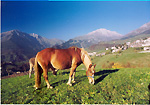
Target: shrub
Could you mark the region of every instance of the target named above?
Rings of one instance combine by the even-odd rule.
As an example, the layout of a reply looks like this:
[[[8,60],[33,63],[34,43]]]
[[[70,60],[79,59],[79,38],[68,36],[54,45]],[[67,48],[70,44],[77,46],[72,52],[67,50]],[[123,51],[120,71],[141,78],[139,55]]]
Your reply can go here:
[[[112,65],[112,68],[116,69],[117,68],[123,68],[123,67],[120,63],[116,62],[118,63],[114,63],[114,65]]]
[[[113,53],[110,51],[112,50],[108,50],[107,52],[106,50],[106,55],[109,54]]]
[[[126,65],[124,65],[124,68],[131,68],[131,65],[128,61]]]
[[[144,47],[137,47],[136,49],[135,47],[135,51],[142,51]]]
[[[114,64],[114,62],[110,62],[108,66],[108,68],[112,68],[112,67]]]
[[[104,63],[102,66],[103,69],[107,67],[106,66]]]
[[[111,62],[107,61],[105,65],[105,62],[102,66],[102,68],[112,68],[112,67],[114,64],[114,62]]]

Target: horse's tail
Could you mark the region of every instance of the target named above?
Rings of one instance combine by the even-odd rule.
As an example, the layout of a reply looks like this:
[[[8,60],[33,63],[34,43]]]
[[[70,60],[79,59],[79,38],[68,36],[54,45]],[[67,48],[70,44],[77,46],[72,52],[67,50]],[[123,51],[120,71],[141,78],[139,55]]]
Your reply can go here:
[[[37,58],[35,58],[35,63],[34,67],[35,73],[35,87],[37,90],[40,86],[41,82],[41,72],[42,74],[41,70],[42,70],[38,62]]]

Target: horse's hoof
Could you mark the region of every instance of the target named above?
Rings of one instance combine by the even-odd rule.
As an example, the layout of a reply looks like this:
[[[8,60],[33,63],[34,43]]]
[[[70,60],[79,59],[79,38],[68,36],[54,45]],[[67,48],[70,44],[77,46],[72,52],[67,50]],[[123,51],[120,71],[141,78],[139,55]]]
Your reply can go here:
[[[35,84],[33,87],[38,89],[38,86],[37,88]]]
[[[53,89],[52,85],[51,87],[50,85],[50,89]]]
[[[73,80],[72,83],[73,83],[77,82]]]
[[[35,90],[38,90],[40,88],[36,87],[35,86]]]
[[[34,87],[36,91],[37,89],[38,91],[39,87],[36,87],[34,84],[33,88]]]
[[[53,89],[53,87],[51,86],[47,86],[48,89]]]
[[[35,88],[37,86],[34,85],[33,87]]]
[[[67,83],[67,85],[72,86],[72,84],[71,83]]]

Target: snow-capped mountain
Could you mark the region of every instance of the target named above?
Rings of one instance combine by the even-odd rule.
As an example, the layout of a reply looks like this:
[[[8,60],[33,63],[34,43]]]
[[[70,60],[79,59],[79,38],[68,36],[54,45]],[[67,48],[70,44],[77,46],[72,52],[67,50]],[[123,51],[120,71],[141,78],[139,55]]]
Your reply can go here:
[[[116,39],[120,39],[122,36],[122,35],[114,31],[106,30],[108,29],[100,28],[102,29],[98,29],[94,31],[88,33],[88,34],[81,36],[71,39],[68,41],[64,43],[60,46],[56,46],[59,48],[66,48],[71,46],[84,47],[88,47],[92,45],[93,44],[95,44],[102,41],[108,41]]]
[[[75,38],[76,39],[84,39],[85,40],[90,39],[94,39],[96,41],[97,39],[98,43],[100,41],[107,41],[115,39],[120,39],[118,38],[122,37],[122,35],[114,31],[106,30],[108,29],[100,28],[102,29],[98,29],[94,31],[90,32],[87,34],[83,36]]]
[[[102,29],[98,29],[87,34],[88,35],[94,35],[99,36],[100,35],[110,37],[118,36],[117,37],[123,36],[122,35],[114,31],[106,30],[108,29],[100,28]]]

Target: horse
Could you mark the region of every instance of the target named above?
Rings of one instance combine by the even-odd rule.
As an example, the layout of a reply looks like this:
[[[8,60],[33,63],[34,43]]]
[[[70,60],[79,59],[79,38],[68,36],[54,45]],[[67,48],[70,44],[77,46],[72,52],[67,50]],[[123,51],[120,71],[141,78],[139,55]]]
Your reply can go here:
[[[35,57],[31,58],[29,60],[30,69],[29,70],[29,78],[31,78],[31,72],[33,71],[35,62]]]
[[[33,57],[29,59],[29,63],[30,67],[29,72],[29,78],[31,78],[31,74],[33,70],[34,72],[35,59],[35,57]],[[52,71],[54,76],[55,74],[56,76],[57,71],[58,70]],[[51,71],[50,68],[49,71]]]
[[[48,69],[50,68],[53,70],[51,71],[60,70],[69,69],[70,67],[70,71],[69,78],[67,84],[67,85],[72,86],[72,83],[75,83],[75,75],[76,69],[79,65],[83,63],[85,66],[87,70],[86,73],[87,76],[90,84],[94,84],[94,78],[95,68],[96,64],[94,65],[93,66],[90,58],[87,52],[82,48],[75,47],[71,47],[67,49],[59,49],[51,48],[47,48],[37,53],[35,60],[35,67],[34,65],[35,73],[35,86],[34,84],[35,89],[38,89],[40,87],[41,81],[41,76],[43,72],[43,76],[47,85],[47,88],[53,88],[50,84],[48,80]],[[71,80],[72,78],[72,82],[71,84]]]

